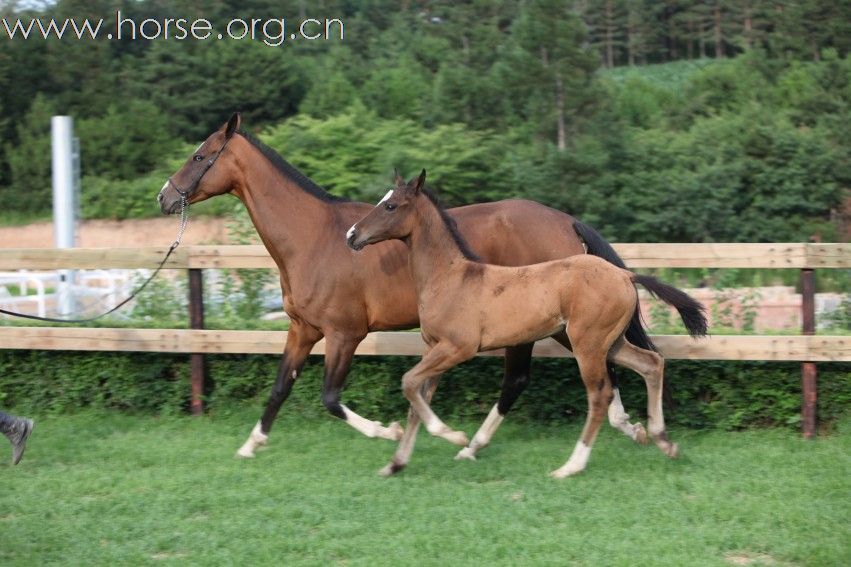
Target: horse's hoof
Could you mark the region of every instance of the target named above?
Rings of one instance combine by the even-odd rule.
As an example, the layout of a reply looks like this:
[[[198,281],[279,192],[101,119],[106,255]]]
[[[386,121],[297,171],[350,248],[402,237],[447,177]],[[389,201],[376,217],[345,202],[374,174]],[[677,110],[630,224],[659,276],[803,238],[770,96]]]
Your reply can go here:
[[[378,471],[378,475],[385,478],[389,478],[403,469],[406,465],[401,465],[391,461],[384,467]]]
[[[391,436],[391,440],[399,441],[402,437],[404,433],[404,429],[399,422],[393,421],[395,422],[390,423],[387,428]]]
[[[235,457],[244,459],[255,458],[254,451],[243,448],[241,448],[236,452]]]
[[[645,427],[640,423],[635,423],[635,442],[639,444],[644,445],[648,444],[648,437]]]
[[[562,479],[579,474],[584,469],[580,469],[576,470],[571,468],[563,467],[562,468],[555,470],[550,473],[550,477],[557,479]]]
[[[468,446],[463,448],[458,452],[454,458],[456,460],[465,460],[476,461],[476,457],[474,451]]]
[[[443,438],[454,444],[459,446],[466,447],[469,443],[468,437],[464,432],[460,431],[451,431],[442,435]]]
[[[674,459],[679,457],[679,448],[677,443],[671,443],[665,452],[668,457]]]

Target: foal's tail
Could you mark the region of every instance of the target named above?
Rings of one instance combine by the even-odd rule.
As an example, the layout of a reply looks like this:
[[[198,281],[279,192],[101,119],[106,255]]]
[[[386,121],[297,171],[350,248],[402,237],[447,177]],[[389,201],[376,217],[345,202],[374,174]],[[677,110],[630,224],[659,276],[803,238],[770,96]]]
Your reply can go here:
[[[678,311],[683,322],[690,335],[694,338],[706,336],[707,332],[707,320],[705,314],[705,306],[677,288],[661,282],[651,276],[637,274],[633,273],[631,277],[634,282],[642,285],[654,296],[674,307]]]
[[[613,248],[594,228],[575,220],[573,227],[578,236],[584,241],[588,254],[597,256],[622,269],[628,269],[624,262]],[[646,350],[658,351],[647,334],[642,323],[639,309],[637,306],[625,331],[625,338],[633,345]]]

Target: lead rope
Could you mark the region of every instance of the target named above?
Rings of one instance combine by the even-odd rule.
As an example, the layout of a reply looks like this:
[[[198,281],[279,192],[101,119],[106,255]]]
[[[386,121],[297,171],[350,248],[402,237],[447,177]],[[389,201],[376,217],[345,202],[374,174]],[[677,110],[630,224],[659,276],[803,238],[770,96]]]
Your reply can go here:
[[[179,246],[188,223],[188,213],[189,209],[187,200],[185,196],[181,194],[181,219],[177,237],[171,245],[163,259],[151,275],[140,285],[133,291],[131,295],[109,310],[99,315],[88,318],[81,318],[65,319],[46,317],[42,317],[0,309],[0,313],[16,317],[49,322],[66,323],[82,323],[94,321],[102,318],[116,311],[135,298],[158,274],[165,265],[173,252]]]

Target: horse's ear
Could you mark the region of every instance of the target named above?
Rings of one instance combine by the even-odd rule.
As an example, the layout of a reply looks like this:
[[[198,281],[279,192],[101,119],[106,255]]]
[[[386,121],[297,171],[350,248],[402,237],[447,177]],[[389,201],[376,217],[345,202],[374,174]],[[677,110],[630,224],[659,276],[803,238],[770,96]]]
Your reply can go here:
[[[399,174],[398,170],[394,166],[394,183],[398,186],[404,184],[404,178]]]
[[[239,112],[235,112],[231,117],[228,122],[225,129],[225,135],[226,139],[230,139],[233,135],[233,134],[239,130],[241,121],[241,117]]]
[[[423,169],[413,185],[413,189],[415,193],[419,193],[424,187],[426,176],[426,171],[427,170]]]

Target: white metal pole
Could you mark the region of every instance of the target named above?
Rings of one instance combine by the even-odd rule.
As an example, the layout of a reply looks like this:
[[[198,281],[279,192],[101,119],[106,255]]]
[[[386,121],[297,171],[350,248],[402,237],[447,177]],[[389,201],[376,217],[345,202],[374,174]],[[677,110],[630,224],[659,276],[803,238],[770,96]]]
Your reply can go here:
[[[52,150],[52,175],[54,230],[55,248],[72,248],[76,245],[75,230],[75,216],[76,210],[74,184],[73,141],[73,119],[69,116],[53,116],[51,120]],[[59,311],[63,314],[71,314],[75,310],[73,291],[75,273],[70,270],[59,270],[60,282],[57,292]]]

